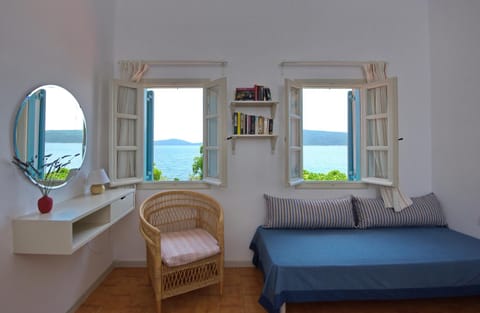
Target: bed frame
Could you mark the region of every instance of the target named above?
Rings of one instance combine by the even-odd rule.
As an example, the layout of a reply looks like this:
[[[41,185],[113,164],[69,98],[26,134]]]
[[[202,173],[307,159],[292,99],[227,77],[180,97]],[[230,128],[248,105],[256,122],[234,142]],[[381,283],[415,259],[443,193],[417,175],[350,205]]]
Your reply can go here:
[[[259,301],[266,310],[271,313],[285,312],[287,302],[309,302],[326,301],[425,298],[480,295],[480,240],[444,227],[401,227],[366,229],[321,229],[309,230],[287,229],[270,229],[258,227],[249,247],[254,251],[253,262],[264,273],[264,286]]]

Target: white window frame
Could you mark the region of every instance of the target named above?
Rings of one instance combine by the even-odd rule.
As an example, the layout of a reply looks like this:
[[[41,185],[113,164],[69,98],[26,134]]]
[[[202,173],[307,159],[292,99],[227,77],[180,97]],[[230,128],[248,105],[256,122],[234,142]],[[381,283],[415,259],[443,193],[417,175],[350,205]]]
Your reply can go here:
[[[287,185],[300,189],[344,189],[367,188],[369,184],[387,186],[396,186],[398,179],[398,160],[397,121],[397,82],[396,78],[389,78],[385,81],[381,82],[368,83],[362,79],[285,79],[286,123],[286,179]],[[359,89],[361,96],[361,142],[355,144],[361,144],[361,157],[361,181],[303,181],[303,149],[302,98],[301,96],[303,88],[346,88]],[[366,118],[386,118],[388,127],[388,147],[367,147],[366,134]],[[366,176],[367,162],[367,150],[371,149],[381,149],[387,152],[389,164],[387,178],[371,177]],[[365,115],[367,102],[367,89],[387,87],[387,113],[381,116],[369,116]],[[298,93],[299,107],[296,112],[292,112],[292,89]],[[292,128],[294,119],[300,128],[295,132]],[[298,153],[297,157],[292,157],[292,153]]]
[[[397,78],[389,78],[384,81],[373,82],[365,84],[363,92],[361,93],[362,97],[361,102],[362,107],[361,111],[362,131],[361,137],[362,143],[361,155],[362,165],[362,181],[371,184],[383,186],[390,186],[394,187],[398,186],[398,142],[397,109]],[[367,144],[367,129],[367,120],[379,120],[386,119],[387,123],[387,146],[371,145]],[[381,88],[386,87],[387,97],[386,112],[368,115],[366,107],[368,106],[367,91]],[[385,178],[374,175],[368,176],[368,164],[375,161],[368,159],[367,155],[368,151],[383,151],[387,153],[387,174]]]
[[[143,107],[144,99],[143,88],[141,84],[126,81],[114,80],[112,83],[112,91],[109,121],[110,134],[109,139],[109,167],[110,185],[114,186],[129,185],[138,183],[143,180],[143,147],[144,129],[141,122],[143,115]],[[118,107],[119,101],[118,97],[120,88],[129,88],[136,92],[135,105],[135,114],[131,114],[119,113]],[[131,120],[135,124],[134,128],[136,134],[133,145],[122,145],[118,144],[119,140],[120,120],[123,119]],[[135,166],[133,175],[124,177],[120,177],[118,162],[119,154],[127,151],[135,153]]]
[[[215,80],[199,79],[146,79],[139,83],[117,80],[113,80],[110,122],[110,139],[109,144],[110,148],[109,165],[110,185],[115,186],[136,184],[138,189],[172,189],[177,188],[200,189],[208,188],[212,186],[226,186],[226,145],[225,141],[226,133],[225,109],[227,101],[226,94],[226,77]],[[144,180],[145,141],[146,132],[145,128],[146,122],[144,93],[146,88],[169,88],[167,87],[198,88],[204,88],[204,96],[203,115],[204,121],[203,142],[204,148],[203,181],[161,181],[149,182]],[[136,114],[127,116],[116,113],[118,102],[117,98],[119,87],[134,88],[137,94]],[[127,147],[116,146],[118,131],[119,118],[130,118],[136,121],[136,145]],[[136,169],[135,176],[127,178],[118,178],[117,163],[118,152],[126,149],[130,151],[135,151]],[[208,135],[207,120],[216,119],[216,145],[206,146]],[[209,165],[206,151],[216,151],[217,158],[213,164],[216,168],[215,177],[206,176],[209,172]],[[216,110],[214,114],[207,115],[207,104],[213,89],[216,93]]]

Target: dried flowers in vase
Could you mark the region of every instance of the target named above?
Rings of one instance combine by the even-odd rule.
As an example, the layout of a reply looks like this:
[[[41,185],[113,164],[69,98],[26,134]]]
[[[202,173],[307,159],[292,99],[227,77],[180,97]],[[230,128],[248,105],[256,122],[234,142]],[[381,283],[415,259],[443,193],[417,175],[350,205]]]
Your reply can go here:
[[[65,167],[69,165],[74,158],[80,155],[80,153],[72,155],[64,155],[52,161],[48,161],[52,154],[45,155],[43,164],[39,168],[35,166],[35,159],[26,162],[19,159],[18,157],[14,156],[12,162],[13,163],[28,176],[39,189],[43,196],[47,196],[54,187],[57,186],[59,181],[64,181],[67,177],[69,173],[69,169]]]

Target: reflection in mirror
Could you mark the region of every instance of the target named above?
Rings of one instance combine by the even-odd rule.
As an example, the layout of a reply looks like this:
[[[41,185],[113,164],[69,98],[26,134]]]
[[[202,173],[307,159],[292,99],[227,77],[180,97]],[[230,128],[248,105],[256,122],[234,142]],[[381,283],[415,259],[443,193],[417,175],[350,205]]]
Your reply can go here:
[[[80,169],[84,159],[86,148],[86,126],[83,112],[79,104],[72,94],[62,87],[54,85],[46,85],[33,90],[23,101],[18,111],[14,127],[14,136],[13,140],[15,155],[20,161],[30,164],[34,169],[29,169],[26,173],[33,182],[41,187],[52,189],[58,188],[65,185]],[[48,174],[49,164],[59,159],[62,167],[54,176]],[[67,165],[61,161],[70,160]]]

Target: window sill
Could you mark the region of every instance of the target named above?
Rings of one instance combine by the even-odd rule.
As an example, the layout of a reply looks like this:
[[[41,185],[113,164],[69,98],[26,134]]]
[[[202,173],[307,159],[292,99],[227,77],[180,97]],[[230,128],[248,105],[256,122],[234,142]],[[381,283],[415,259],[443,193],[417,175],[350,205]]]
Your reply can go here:
[[[368,189],[369,185],[363,182],[340,181],[305,181],[295,186],[296,189]]]
[[[137,190],[154,190],[177,189],[208,189],[212,186],[202,181],[160,181],[156,182],[143,182],[137,184]]]

